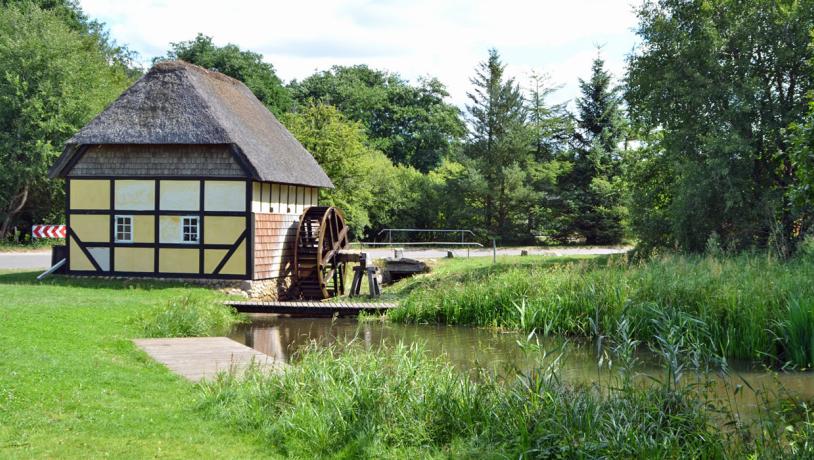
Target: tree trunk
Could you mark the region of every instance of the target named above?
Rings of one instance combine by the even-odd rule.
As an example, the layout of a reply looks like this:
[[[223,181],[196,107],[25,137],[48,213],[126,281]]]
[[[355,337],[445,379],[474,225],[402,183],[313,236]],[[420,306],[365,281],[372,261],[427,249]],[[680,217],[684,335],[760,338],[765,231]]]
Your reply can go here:
[[[13,196],[8,205],[6,215],[0,227],[0,239],[5,239],[7,235],[15,216],[23,209],[27,201],[29,190],[29,185],[24,185],[22,190]]]

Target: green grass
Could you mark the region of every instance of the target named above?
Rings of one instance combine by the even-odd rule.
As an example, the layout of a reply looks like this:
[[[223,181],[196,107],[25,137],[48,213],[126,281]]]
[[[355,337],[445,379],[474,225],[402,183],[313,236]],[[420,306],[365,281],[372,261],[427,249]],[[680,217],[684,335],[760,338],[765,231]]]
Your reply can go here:
[[[152,308],[186,296],[215,300],[223,296],[206,289],[175,284],[67,279],[53,279],[40,284],[34,281],[35,273],[4,273],[0,274],[0,437],[0,458],[60,457],[65,458],[249,458],[268,457],[267,451],[254,435],[237,433],[217,421],[207,420],[196,410],[197,387],[155,363],[129,341],[143,333],[134,318]]]
[[[149,309],[137,317],[136,321],[142,330],[142,337],[190,337],[227,335],[235,325],[247,321],[246,317],[240,314],[232,307],[226,307],[220,302],[211,298],[211,296],[199,296],[187,295],[167,302]]]
[[[50,249],[53,245],[65,245],[65,239],[33,239],[29,238],[24,242],[0,241],[0,252],[18,252],[41,251]]]
[[[809,318],[814,318],[814,258],[804,256],[788,262],[778,262],[764,255],[752,255],[724,258],[689,256],[668,256],[641,263],[630,263],[623,257],[607,257],[576,261],[548,258],[509,258],[494,264],[485,260],[458,260],[440,264],[432,274],[399,283],[388,290],[388,295],[402,299],[399,308],[389,313],[390,320],[401,322],[436,322],[450,324],[465,324],[537,331],[542,333],[593,337],[601,335],[624,315],[634,323],[639,338],[651,344],[654,336],[653,311],[670,311],[688,315],[711,326],[710,338],[716,350],[727,357],[788,362],[801,368],[812,366],[812,353],[797,351],[804,343],[809,351],[814,335]]]
[[[251,373],[239,379],[228,375],[204,386],[201,408],[214,419],[229,421],[238,430],[262,434],[272,452],[292,458],[749,458],[778,458],[795,454],[801,459],[814,454],[814,425],[807,407],[795,401],[786,411],[766,407],[766,417],[753,423],[736,425],[737,417],[728,402],[710,398],[704,378],[695,384],[673,384],[676,374],[693,371],[694,345],[679,345],[668,336],[658,348],[668,370],[662,381],[644,386],[629,377],[614,378],[600,386],[569,386],[561,383],[557,369],[559,356],[542,351],[536,343],[527,344],[528,351],[537,354],[538,369],[503,381],[486,372],[473,377],[456,370],[442,360],[428,356],[420,347],[399,345],[372,351],[360,343],[323,348],[314,346],[302,352],[297,365],[280,374]],[[624,360],[624,349],[631,345],[616,341],[614,356]]]

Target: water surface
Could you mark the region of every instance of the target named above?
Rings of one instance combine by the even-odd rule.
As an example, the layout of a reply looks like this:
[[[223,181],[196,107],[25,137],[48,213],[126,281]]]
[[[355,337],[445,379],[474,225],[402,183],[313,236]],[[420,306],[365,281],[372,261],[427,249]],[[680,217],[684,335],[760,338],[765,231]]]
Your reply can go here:
[[[353,318],[304,318],[269,315],[250,315],[251,322],[237,327],[229,337],[235,340],[285,362],[296,360],[296,352],[313,341],[321,345],[342,344],[352,339],[372,349],[401,342],[406,344],[421,343],[430,355],[441,357],[462,371],[484,369],[497,375],[505,376],[539,367],[542,352],[525,350],[518,344],[526,341],[526,335],[513,332],[501,332],[489,329],[460,326],[397,324],[375,321],[360,322]],[[741,362],[728,362],[728,375],[715,374],[716,385],[711,390],[722,397],[728,397],[736,385],[744,385],[744,390],[737,397],[739,406],[746,408],[755,406],[757,398],[753,391],[746,389],[744,381],[756,389],[774,394],[773,399],[783,392],[814,401],[814,372],[768,372],[759,365]],[[565,382],[590,384],[607,382],[615,373],[618,363],[609,362],[606,351],[598,351],[595,343],[581,343],[577,341],[553,338],[541,343],[543,349],[548,351],[548,361],[562,354],[558,373]],[[638,374],[662,379],[665,373],[651,353],[641,349],[637,354],[638,364],[635,370]],[[683,381],[695,381],[697,376],[686,374]],[[600,356],[604,356],[600,367]]]

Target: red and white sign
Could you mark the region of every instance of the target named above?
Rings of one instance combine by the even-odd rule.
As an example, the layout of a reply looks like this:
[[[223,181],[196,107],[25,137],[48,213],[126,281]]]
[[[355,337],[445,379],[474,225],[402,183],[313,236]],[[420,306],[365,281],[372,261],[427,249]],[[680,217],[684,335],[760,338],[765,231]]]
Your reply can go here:
[[[34,225],[32,228],[32,234],[33,238],[66,238],[66,225]]]

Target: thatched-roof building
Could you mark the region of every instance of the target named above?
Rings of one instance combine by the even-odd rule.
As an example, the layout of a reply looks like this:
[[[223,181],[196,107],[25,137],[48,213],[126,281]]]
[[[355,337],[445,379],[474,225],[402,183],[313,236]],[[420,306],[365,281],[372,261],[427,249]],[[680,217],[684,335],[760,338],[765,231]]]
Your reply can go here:
[[[65,179],[68,234],[68,272],[74,274],[106,274],[138,276],[262,279],[286,276],[290,262],[288,244],[298,215],[307,207],[318,204],[318,188],[333,187],[329,179],[311,155],[254,96],[244,83],[185,62],[160,62],[68,141],[49,175]]]

